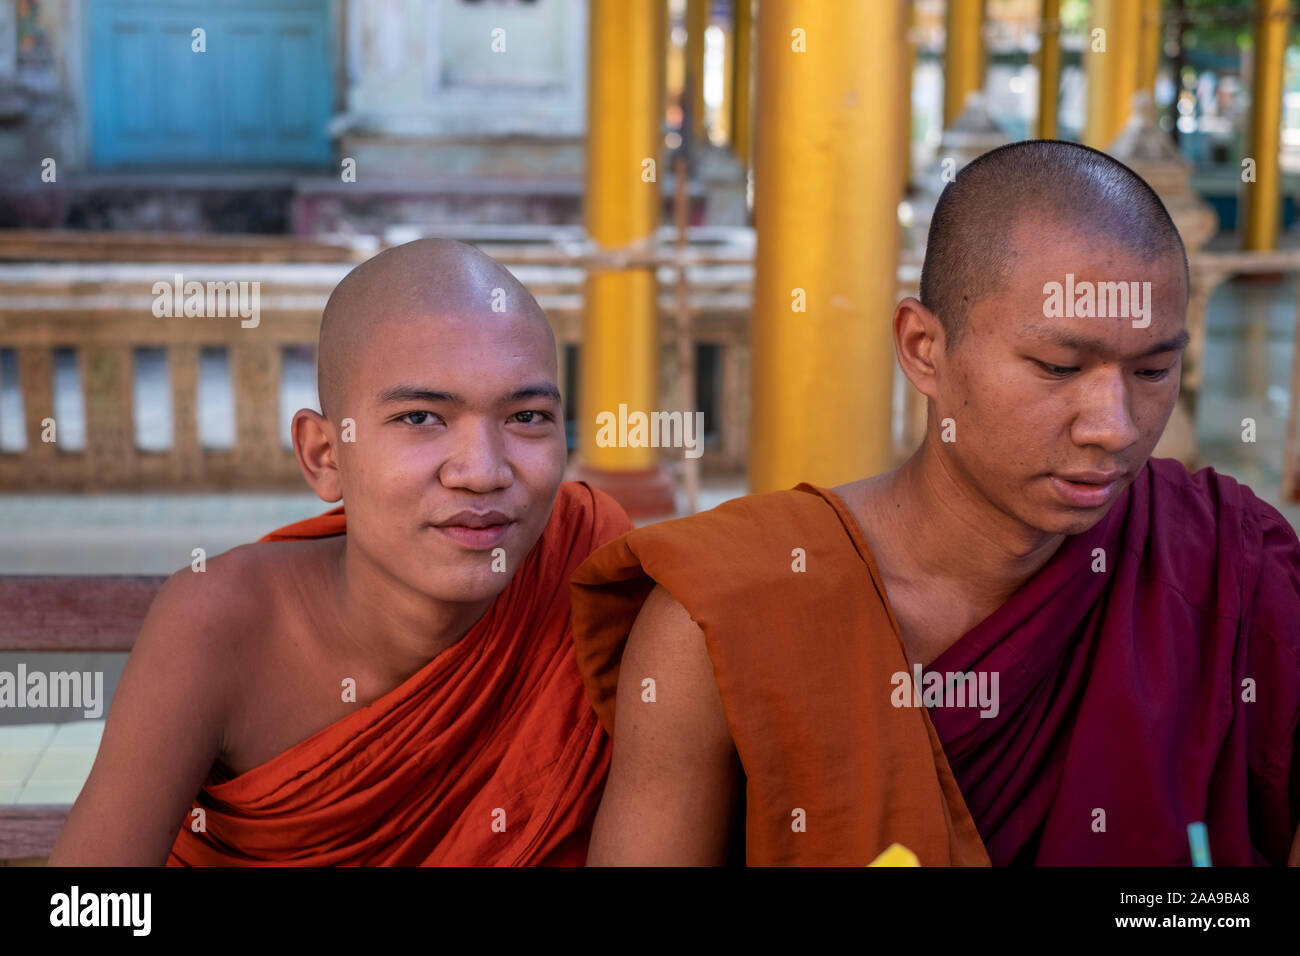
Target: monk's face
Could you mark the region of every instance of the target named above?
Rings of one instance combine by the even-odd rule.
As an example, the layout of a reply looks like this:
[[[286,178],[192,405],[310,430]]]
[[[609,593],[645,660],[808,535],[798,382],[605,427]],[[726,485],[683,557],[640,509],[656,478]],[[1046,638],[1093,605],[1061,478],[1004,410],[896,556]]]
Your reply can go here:
[[[1162,434],[1178,396],[1187,294],[1182,258],[1177,253],[1146,261],[1117,245],[1039,223],[1025,222],[1015,231],[1016,263],[1013,276],[998,294],[972,307],[965,335],[945,351],[938,418],[952,418],[951,441],[940,446],[957,472],[995,506],[1032,528],[1052,534],[1076,534],[1093,526],[1137,475]],[[1124,282],[1130,294],[1126,309],[1117,288],[1101,284]],[[1089,310],[1085,282],[1092,283],[1094,296]]]
[[[487,601],[503,591],[547,523],[564,472],[566,450],[553,343],[540,317],[493,313],[485,308],[467,314],[402,316],[377,322],[365,337],[335,423],[350,414],[356,421],[356,441],[340,443],[340,469],[348,520],[349,545],[392,576],[427,596],[450,602]]]

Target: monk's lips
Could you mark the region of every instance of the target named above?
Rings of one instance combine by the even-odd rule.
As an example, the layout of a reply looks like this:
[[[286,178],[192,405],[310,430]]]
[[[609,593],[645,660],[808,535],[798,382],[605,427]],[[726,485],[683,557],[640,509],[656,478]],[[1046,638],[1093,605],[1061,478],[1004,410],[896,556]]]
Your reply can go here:
[[[514,525],[513,520],[501,523],[477,527],[462,525],[431,525],[433,529],[440,532],[461,546],[476,550],[491,549],[501,543]]]
[[[1123,473],[1099,482],[1073,480],[1056,475],[1050,475],[1049,479],[1057,496],[1065,503],[1073,507],[1094,508],[1108,504],[1123,487]]]

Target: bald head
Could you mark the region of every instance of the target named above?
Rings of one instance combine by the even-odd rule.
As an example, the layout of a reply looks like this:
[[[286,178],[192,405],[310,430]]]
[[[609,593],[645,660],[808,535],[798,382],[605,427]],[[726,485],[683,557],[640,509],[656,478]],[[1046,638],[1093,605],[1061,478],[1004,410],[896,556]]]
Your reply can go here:
[[[499,322],[524,320],[546,330],[554,363],[554,338],[545,314],[530,293],[506,268],[481,251],[452,239],[420,239],[384,251],[353,269],[332,292],[323,312],[317,355],[318,385],[322,414],[333,419],[338,414],[360,354],[381,339],[383,326],[390,322],[410,323],[454,318],[461,321]]]
[[[1105,153],[1074,143],[1041,140],[1013,143],[983,154],[961,170],[939,197],[930,227],[921,279],[920,301],[940,319],[950,348],[964,335],[971,307],[998,294],[1012,278],[1027,232],[1023,227],[1027,222],[1054,236],[1071,233],[1084,240],[1112,243],[1148,263],[1170,255],[1179,259],[1186,275],[1187,259],[1181,237],[1159,197],[1134,171]]]

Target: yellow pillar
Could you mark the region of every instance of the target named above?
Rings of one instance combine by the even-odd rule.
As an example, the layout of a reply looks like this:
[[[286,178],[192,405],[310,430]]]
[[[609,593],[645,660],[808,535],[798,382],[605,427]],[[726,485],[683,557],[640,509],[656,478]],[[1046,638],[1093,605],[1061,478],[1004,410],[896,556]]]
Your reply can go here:
[[[1041,41],[1039,59],[1039,79],[1037,133],[1038,139],[1057,139],[1059,134],[1058,119],[1061,60],[1060,39],[1060,0],[1042,0],[1040,18]]]
[[[722,96],[716,117],[715,137],[721,142],[731,143],[731,135],[733,112],[734,49],[734,33],[730,28],[723,32],[723,72]]]
[[[1163,51],[1163,36],[1161,14],[1161,0],[1141,0],[1142,9],[1141,14],[1138,78],[1138,89],[1153,93]]]
[[[984,17],[983,0],[947,0],[945,30],[944,127],[950,127],[961,113],[968,93],[982,91],[984,76],[984,61],[982,31]]]
[[[901,67],[902,71],[902,83],[900,93],[902,104],[902,118],[901,137],[903,150],[901,181],[905,195],[910,186],[912,170],[912,143],[913,115],[912,94],[916,60],[915,34],[916,14],[913,0],[902,0],[904,6],[905,44]]]
[[[704,89],[705,32],[709,22],[709,0],[687,0],[686,21],[686,78],[687,90],[691,98],[693,137],[696,143],[705,143],[706,132]]]
[[[1256,0],[1251,113],[1248,157],[1255,160],[1255,181],[1244,183],[1242,247],[1253,252],[1276,249],[1280,222],[1280,175],[1279,164],[1283,59],[1290,25],[1288,0]]]
[[[750,488],[754,493],[789,487],[804,480],[831,486],[891,467],[892,386],[894,361],[890,318],[896,301],[900,175],[897,135],[901,122],[902,5],[895,0],[873,3],[827,3],[822,0],[763,0],[758,10],[755,166],[755,218],[757,234],[752,331]]]
[[[751,0],[733,0],[732,16],[733,44],[731,98],[731,141],[734,154],[743,168],[750,164],[752,130],[751,123],[752,43],[753,20]]]
[[[655,80],[657,95],[655,121],[659,129],[658,136],[669,127],[668,108],[673,96],[673,55],[675,49],[669,38],[670,29],[668,0],[655,0],[656,34],[659,49],[656,57],[657,73]]]
[[[1087,78],[1087,106],[1083,143],[1098,149],[1106,149],[1123,128],[1131,112],[1133,95],[1137,91],[1141,26],[1143,6],[1141,0],[1092,0],[1092,19],[1085,42],[1085,54]]]
[[[666,41],[664,55],[664,71],[665,75],[664,90],[665,107],[671,104],[684,113],[688,105],[685,98],[686,82],[685,54],[682,45]],[[665,30],[668,22],[668,4],[664,1]],[[687,130],[678,126],[683,136],[687,135]]]
[[[660,207],[658,117],[663,54],[661,0],[590,0],[589,21],[588,125],[584,211],[587,232],[598,250],[648,248],[657,226]],[[656,448],[604,446],[597,444],[596,417],[604,411],[620,418],[620,410],[649,413],[657,408],[658,320],[654,271],[644,268],[592,268],[586,281],[578,413],[581,474],[641,513],[664,513],[667,484],[657,469]]]

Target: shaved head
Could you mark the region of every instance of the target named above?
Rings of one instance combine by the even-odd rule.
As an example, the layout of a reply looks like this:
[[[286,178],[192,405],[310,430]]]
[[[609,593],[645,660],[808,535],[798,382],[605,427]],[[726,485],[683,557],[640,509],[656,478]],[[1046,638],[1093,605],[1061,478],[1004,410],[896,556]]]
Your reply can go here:
[[[960,498],[1004,530],[1010,551],[1023,556],[1053,544],[1050,536],[1078,534],[1094,526],[1142,470],[1172,414],[1179,392],[1182,352],[1190,340],[1186,325],[1189,279],[1184,246],[1162,202],[1139,176],[1111,157],[1086,147],[1051,140],[1011,144],[975,159],[943,191],[932,222],[921,283],[921,300],[906,297],[895,310],[895,348],[908,379],[927,397],[926,466]]]
[[[963,168],[940,195],[930,226],[920,286],[920,301],[941,320],[949,348],[965,334],[971,307],[1006,290],[1018,262],[1023,258],[1025,231],[1017,228],[1027,222],[1076,234],[1082,239],[1113,243],[1147,263],[1168,256],[1178,257],[1187,275],[1187,258],[1180,235],[1159,197],[1141,177],[1109,155],[1079,144],[1048,140],[1011,143],[982,155]]]
[[[508,269],[474,247],[453,240],[433,238],[416,240],[384,251],[353,269],[330,294],[322,318],[317,355],[318,385],[322,414],[338,422],[359,357],[382,336],[382,326],[388,322],[411,322],[440,317],[488,321],[500,320],[503,315],[525,319],[546,330],[554,363],[555,342],[546,316],[533,297]]]
[[[318,347],[318,385],[322,410],[299,409],[292,424],[295,452],[304,477],[322,500],[346,502],[348,575],[357,574],[431,613],[443,614],[450,605],[480,612],[503,590],[545,529],[563,478],[567,452],[554,334],[537,301],[508,270],[478,249],[445,239],[423,239],[389,249],[353,269],[333,291],[324,310]]]

